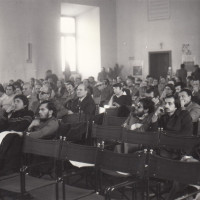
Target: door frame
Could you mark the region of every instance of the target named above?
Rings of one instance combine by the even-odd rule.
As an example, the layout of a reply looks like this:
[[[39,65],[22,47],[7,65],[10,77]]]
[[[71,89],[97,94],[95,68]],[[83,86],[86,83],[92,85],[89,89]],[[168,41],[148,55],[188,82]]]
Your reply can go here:
[[[150,74],[150,55],[154,54],[163,53],[169,53],[169,66],[171,66],[171,70],[173,71],[172,62],[172,51],[170,50],[166,51],[149,51],[148,54],[148,61],[149,65],[148,70],[149,68],[148,74]]]

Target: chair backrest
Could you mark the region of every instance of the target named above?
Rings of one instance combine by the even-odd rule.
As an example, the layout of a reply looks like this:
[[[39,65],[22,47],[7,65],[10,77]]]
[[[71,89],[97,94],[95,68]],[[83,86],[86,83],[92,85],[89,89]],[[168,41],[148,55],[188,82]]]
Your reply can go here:
[[[134,144],[141,144],[146,145],[151,147],[155,147],[158,146],[159,140],[159,132],[152,132],[144,131],[146,132],[123,129],[122,140],[124,142]]]
[[[163,179],[168,180],[177,181],[181,183],[190,184],[195,184],[199,185],[200,183],[200,162],[187,162],[174,160],[165,158],[150,154],[149,156],[148,171],[148,176],[151,177]]]
[[[174,134],[168,133],[161,133],[160,136],[159,146],[161,147],[165,147],[169,148],[185,150],[187,152],[191,152],[192,149],[199,144],[200,144],[200,137],[190,136],[178,136]]]
[[[146,156],[147,155],[143,152],[137,152],[133,154],[126,154],[116,153],[112,151],[104,150],[106,149],[102,150],[99,149],[97,153],[96,162],[96,167],[103,169],[121,172],[126,173],[134,174],[136,175],[143,176],[144,172]]]
[[[124,123],[127,118],[125,117],[120,117],[109,115],[108,115],[105,113],[103,120],[103,125],[108,126],[120,126]]]
[[[122,132],[123,128],[119,126],[120,127],[114,126],[105,126],[93,124],[92,129],[92,137],[95,138],[103,140],[114,141],[121,141],[122,136]]]
[[[32,138],[28,136],[25,136],[23,144],[23,153],[27,153],[37,155],[51,157],[56,158],[54,159],[59,158],[61,149],[62,141],[58,140],[50,140],[38,139]]]
[[[86,122],[67,123],[65,123],[61,122],[59,127],[58,134],[60,136],[64,136],[69,141],[80,141],[86,137],[88,129],[88,123]]]
[[[105,115],[117,116],[118,114],[118,108],[106,108],[105,113],[107,114]]]
[[[66,142],[64,142],[63,145],[61,153],[61,157],[64,157],[68,159],[69,160],[79,162],[87,163],[91,164],[95,164],[97,149],[96,147],[92,146],[82,145]]]
[[[66,115],[62,118],[62,122],[67,123],[75,123],[85,121],[86,117],[85,114],[81,113],[75,113]]]

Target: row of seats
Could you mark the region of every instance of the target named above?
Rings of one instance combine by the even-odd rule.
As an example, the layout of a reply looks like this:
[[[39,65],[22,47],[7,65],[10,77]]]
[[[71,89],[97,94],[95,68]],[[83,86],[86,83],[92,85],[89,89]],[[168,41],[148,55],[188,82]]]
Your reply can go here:
[[[24,161],[19,174],[16,173],[5,177],[1,177],[0,182],[0,189],[13,192],[18,193],[23,197],[29,193],[37,199],[58,199],[68,200],[73,199],[109,199],[111,192],[122,187],[130,186],[134,186],[133,189],[135,191],[138,183],[142,182],[146,185],[150,185],[151,179],[152,178],[176,181],[187,184],[200,184],[200,162],[194,162],[191,163],[167,159],[154,155],[153,150],[148,151],[146,150],[131,154],[123,154],[117,153],[100,148],[71,143],[63,140],[46,140],[34,139],[29,137],[25,137],[23,147],[23,153],[51,157],[53,157],[55,161],[55,180],[32,177],[28,175],[29,168]],[[86,167],[91,166],[94,170],[96,179],[95,184],[96,185],[95,190],[85,190],[69,186],[65,184],[66,180],[66,173],[63,172],[61,163],[66,160],[78,166]],[[110,174],[110,171],[118,172],[116,173],[126,177],[124,182],[116,185],[111,185],[103,189],[101,186],[103,184],[98,182],[100,172],[102,172]],[[149,197],[147,188],[145,192],[147,199]],[[96,192],[100,193],[101,197]],[[159,195],[159,190],[157,194]]]

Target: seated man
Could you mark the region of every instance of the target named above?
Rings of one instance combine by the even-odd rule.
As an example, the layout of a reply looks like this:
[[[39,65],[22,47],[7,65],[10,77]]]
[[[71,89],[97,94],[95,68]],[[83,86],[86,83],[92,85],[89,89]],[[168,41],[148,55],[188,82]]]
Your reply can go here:
[[[58,101],[54,98],[55,99],[52,99],[51,98],[52,90],[51,88],[46,85],[45,85],[40,88],[39,98],[39,102],[38,100],[34,102],[33,103],[31,109],[35,114],[36,115],[38,114],[40,102],[41,104],[44,101],[49,101],[51,99],[51,101],[53,102],[56,107],[57,113],[57,118],[60,119],[65,115],[68,113],[67,109]]]
[[[148,97],[140,99],[134,111],[132,112],[123,125],[123,127],[124,127],[129,130],[144,131],[152,131],[152,127],[153,128],[151,125],[152,123],[152,117],[154,113],[154,102],[149,98]],[[136,151],[140,149],[141,145],[124,143],[124,152],[126,153],[130,153]]]
[[[138,130],[143,131],[152,130],[151,124],[151,120],[154,113],[154,102],[149,98],[148,97],[140,99],[136,107],[134,112],[132,112],[123,125],[126,128],[130,130]]]
[[[192,123],[192,119],[188,111],[186,110],[181,110],[180,103],[178,99],[177,99],[172,95],[165,97],[164,101],[165,105],[164,106],[164,110],[160,107],[158,108],[152,118],[152,122],[155,124],[158,123],[158,126],[162,128],[167,131],[174,132],[174,134],[180,135],[183,136],[192,136],[193,127]]]
[[[186,110],[189,111],[191,118],[192,116],[193,128],[193,134],[196,135],[197,135],[198,129],[198,123],[200,116],[200,106],[196,103],[192,101],[192,91],[188,89],[183,89],[179,94],[180,99],[181,107],[182,110]]]
[[[147,89],[145,93],[145,97],[147,97],[151,99],[154,103],[154,107],[157,109],[161,104],[161,102],[159,98],[159,93],[156,89],[155,91],[154,88],[151,88]]]
[[[128,116],[130,112],[130,107],[129,109],[130,105],[131,107],[132,101],[130,94],[129,95],[124,91],[123,90],[122,84],[121,83],[117,83],[113,85],[113,89],[114,93],[109,102],[109,106],[118,108],[118,112],[117,116],[120,117],[126,117]]]
[[[13,100],[15,95],[15,87],[12,85],[7,85],[6,88],[6,94],[4,98],[0,101],[0,105],[2,108],[3,109],[7,112],[11,111],[9,110],[12,109]]]
[[[174,134],[178,136],[192,136],[193,134],[193,128],[192,119],[188,111],[186,110],[181,110],[180,105],[179,99],[176,99],[175,96],[171,95],[172,96],[167,96],[164,100],[165,106],[164,104],[164,108],[160,107],[158,108],[152,118],[152,120],[153,126],[163,128],[164,131],[168,131],[170,134]],[[178,149],[164,148],[164,147],[160,149],[160,156],[173,159],[180,159],[181,154],[179,150]]]
[[[31,108],[33,102],[37,100],[37,96],[32,93],[32,87],[30,82],[25,82],[23,86],[23,94],[28,98],[29,102],[29,108]]]
[[[193,83],[192,87],[193,101],[199,104],[200,104],[200,81],[198,80],[194,80]]]
[[[131,106],[132,102],[131,96],[126,94],[123,90],[122,85],[119,83],[117,83],[113,85],[113,88],[114,94],[111,98],[109,104],[110,106],[114,106],[118,107],[126,105],[127,106]]]
[[[87,88],[82,82],[77,88],[76,93],[77,91],[77,97],[79,97],[75,99],[72,104],[71,107],[68,107],[69,111],[68,110],[68,114],[79,113],[84,112],[82,113],[86,115],[87,120],[89,120],[93,119],[94,115],[95,115],[95,111],[96,107],[94,101],[91,96],[88,92]]]
[[[59,126],[58,121],[56,118],[57,113],[55,105],[50,101],[44,101],[40,104],[39,109],[39,118],[34,119],[28,128],[27,136],[34,137],[32,138],[46,139],[50,139],[55,137]]]

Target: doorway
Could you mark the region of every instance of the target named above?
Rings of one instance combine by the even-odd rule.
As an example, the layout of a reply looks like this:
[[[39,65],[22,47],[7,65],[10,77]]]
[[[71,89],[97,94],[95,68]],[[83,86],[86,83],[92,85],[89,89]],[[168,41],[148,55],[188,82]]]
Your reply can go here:
[[[171,51],[161,51],[159,52],[149,52],[149,75],[150,75],[155,78],[159,78],[161,76],[165,77],[166,79],[167,75],[169,66],[171,66]]]

